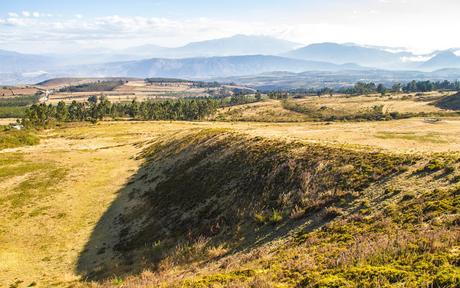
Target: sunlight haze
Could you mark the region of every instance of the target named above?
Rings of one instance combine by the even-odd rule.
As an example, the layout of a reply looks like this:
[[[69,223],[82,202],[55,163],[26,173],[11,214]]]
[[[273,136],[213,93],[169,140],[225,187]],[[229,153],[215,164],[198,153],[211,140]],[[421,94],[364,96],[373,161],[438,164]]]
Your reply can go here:
[[[122,1],[81,1],[3,0],[0,6],[0,48],[32,53],[75,52],[82,49],[104,48],[109,49],[118,49],[147,44],[152,44],[169,47],[176,47],[190,42],[232,36],[236,34],[257,35],[267,35],[304,44],[323,42],[353,43],[397,47],[404,47],[414,52],[424,53],[436,50],[460,47],[460,40],[454,36],[454,29],[460,26],[460,19],[457,14],[460,7],[460,2],[453,0],[432,1],[428,0],[404,0],[302,1],[294,0],[212,1],[208,0],[188,1],[150,1],[144,0]]]

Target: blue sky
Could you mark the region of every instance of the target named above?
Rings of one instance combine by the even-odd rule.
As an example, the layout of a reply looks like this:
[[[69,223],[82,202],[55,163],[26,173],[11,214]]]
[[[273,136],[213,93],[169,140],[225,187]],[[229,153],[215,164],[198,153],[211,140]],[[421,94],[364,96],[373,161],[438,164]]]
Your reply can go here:
[[[239,14],[248,15],[261,9],[267,11],[277,12],[281,9],[288,11],[309,5],[313,7],[315,2],[317,3],[320,1],[298,0],[238,0],[228,1],[206,0],[195,0],[191,1],[181,0],[172,1],[162,0],[135,0],[127,1],[105,0],[81,0],[77,1],[55,0],[2,0],[0,11],[3,14],[13,11],[40,11],[63,15],[84,14],[88,16],[98,16],[105,15],[122,14],[126,16],[153,16],[162,17],[170,15],[174,16],[193,17],[204,17],[219,16],[238,17]]]
[[[131,46],[147,44],[155,44],[165,46],[178,46],[190,42],[242,34],[267,35],[306,44],[317,42],[353,42],[361,44],[404,47],[421,52],[460,46],[460,40],[452,36],[455,28],[460,26],[457,13],[460,9],[460,0],[331,0],[327,1],[299,0],[196,0],[192,1],[178,0],[132,0],[128,1],[106,0],[0,0],[0,49],[7,49],[25,52],[65,52],[102,47],[113,49],[121,49]]]

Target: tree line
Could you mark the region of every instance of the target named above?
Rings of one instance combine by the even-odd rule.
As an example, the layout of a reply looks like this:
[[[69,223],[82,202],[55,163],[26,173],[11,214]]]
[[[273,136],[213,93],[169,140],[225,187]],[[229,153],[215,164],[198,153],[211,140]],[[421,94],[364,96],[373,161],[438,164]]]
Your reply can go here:
[[[26,127],[46,128],[57,122],[81,122],[86,121],[95,123],[106,118],[118,119],[123,118],[127,118],[139,120],[179,120],[188,121],[201,120],[215,113],[218,108],[249,103],[261,100],[257,97],[248,95],[235,95],[235,96],[224,98],[191,98],[162,100],[139,102],[135,100],[127,103],[112,103],[104,97],[90,96],[86,102],[79,102],[73,101],[70,105],[62,101],[56,105],[48,104],[33,104],[26,110],[25,115],[22,120],[22,124]]]
[[[293,97],[302,97],[306,95],[314,95],[318,96],[338,94],[353,95],[365,95],[378,93],[383,95],[387,93],[401,93],[399,92],[412,93],[438,91],[460,91],[460,81],[456,81],[452,82],[447,80],[443,81],[418,81],[414,80],[407,83],[395,83],[390,87],[381,83],[377,84],[373,82],[358,82],[351,87],[330,88],[326,87],[318,89],[298,89],[286,91],[273,91],[268,93],[269,98],[281,100]]]

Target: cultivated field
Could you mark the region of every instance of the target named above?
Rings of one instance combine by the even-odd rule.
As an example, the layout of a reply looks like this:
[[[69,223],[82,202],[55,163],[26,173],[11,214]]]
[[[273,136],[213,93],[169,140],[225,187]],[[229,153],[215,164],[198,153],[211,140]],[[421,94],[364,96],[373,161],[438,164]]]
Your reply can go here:
[[[36,94],[39,90],[39,89],[32,87],[14,87],[2,86],[4,87],[0,87],[0,100],[2,97],[9,98],[13,97],[30,96]]]
[[[91,96],[105,96],[110,101],[115,103],[122,102],[129,102],[135,99],[138,101],[143,101],[156,99],[169,98],[198,97],[206,97],[218,94],[223,88],[219,87],[215,88],[203,88],[197,87],[191,82],[182,82],[176,83],[172,82],[158,83],[147,83],[143,80],[130,80],[111,91],[66,92],[62,92],[56,91],[51,94],[47,102],[48,103],[56,104],[57,102],[62,101],[69,103],[73,101],[82,102],[86,101]]]

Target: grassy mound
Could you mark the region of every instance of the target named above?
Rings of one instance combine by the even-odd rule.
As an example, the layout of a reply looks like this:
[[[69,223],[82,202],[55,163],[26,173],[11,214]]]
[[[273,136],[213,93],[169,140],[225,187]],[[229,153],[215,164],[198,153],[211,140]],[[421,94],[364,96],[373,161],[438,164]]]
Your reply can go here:
[[[456,110],[460,110],[460,93],[457,93],[457,94],[449,96],[444,97],[436,102],[435,105],[436,106],[443,109]]]
[[[151,269],[156,272],[137,277],[112,280],[129,285],[171,285],[179,287],[324,287],[384,287],[394,285],[413,287],[455,287],[459,285],[459,216],[460,192],[459,157],[454,155],[437,155],[420,158],[415,156],[397,155],[341,147],[253,138],[225,130],[212,129],[189,132],[155,141],[144,152],[146,163],[127,187],[130,202],[116,220],[120,230],[118,244],[102,249],[113,249],[119,257],[93,267],[80,267],[80,272],[93,279],[98,279]],[[112,281],[101,285],[113,285]]]

